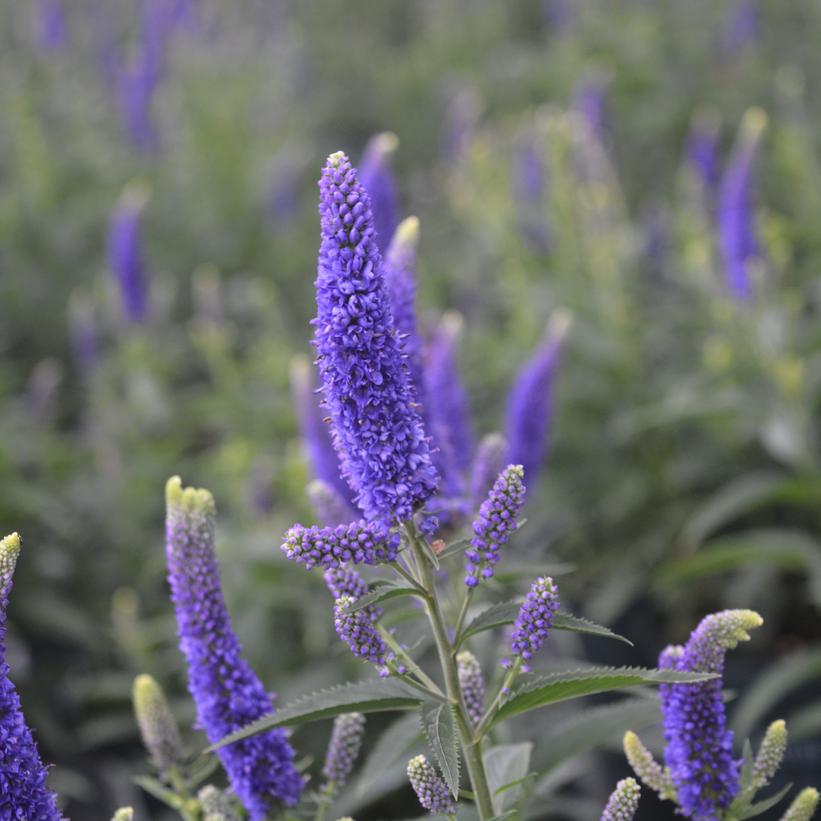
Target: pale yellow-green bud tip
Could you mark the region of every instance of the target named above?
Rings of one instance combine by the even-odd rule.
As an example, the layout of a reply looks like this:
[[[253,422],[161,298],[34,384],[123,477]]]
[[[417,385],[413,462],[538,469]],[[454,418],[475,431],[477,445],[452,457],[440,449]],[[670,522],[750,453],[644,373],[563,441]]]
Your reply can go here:
[[[762,108],[756,107],[751,107],[745,113],[742,122],[742,127],[745,133],[752,138],[757,138],[761,136],[766,129],[768,124],[768,115]]]
[[[769,725],[754,762],[753,773],[754,782],[758,788],[767,785],[779,769],[785,753],[788,739],[786,725],[783,720],[776,720]]]
[[[166,771],[182,759],[182,743],[177,725],[160,685],[152,676],[144,674],[136,677],[133,686],[133,703],[135,714],[144,745],[159,770]]]
[[[18,534],[15,532],[0,540],[0,596],[4,596],[8,592],[12,579],[21,547],[21,540]]]
[[[629,731],[624,735],[623,744],[624,751],[630,765],[640,780],[648,787],[652,789],[662,797],[674,800],[675,796],[675,789],[669,775],[655,759],[652,754],[644,745],[636,733]]]
[[[783,816],[781,821],[810,821],[813,817],[819,802],[819,791],[813,788],[805,788],[796,798]]]
[[[392,132],[382,132],[371,138],[371,146],[382,155],[389,155],[394,153],[399,147],[399,140],[397,135]]]
[[[166,503],[169,508],[174,507],[179,508],[187,512],[202,511],[213,513],[216,509],[212,494],[207,489],[199,489],[191,487],[183,488],[180,476],[174,476],[169,479],[166,485]]]
[[[112,821],[133,821],[134,817],[134,811],[132,807],[123,807],[118,809],[112,817]]]

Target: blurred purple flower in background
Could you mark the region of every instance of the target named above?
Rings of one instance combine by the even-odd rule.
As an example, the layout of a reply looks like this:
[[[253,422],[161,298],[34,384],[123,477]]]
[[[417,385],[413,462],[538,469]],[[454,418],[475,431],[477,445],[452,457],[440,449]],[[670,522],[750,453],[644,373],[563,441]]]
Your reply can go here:
[[[760,19],[760,10],[757,0],[737,0],[730,9],[724,25],[722,40],[723,49],[730,54],[735,54],[744,49],[747,45],[755,43],[759,37]]]
[[[391,165],[393,155],[399,144],[395,133],[385,132],[376,135],[370,139],[365,148],[359,167],[359,181],[370,197],[375,239],[381,254],[385,255],[399,221],[396,183]]]
[[[524,467],[525,482],[533,489],[548,447],[553,403],[553,381],[564,339],[572,321],[572,314],[560,309],[551,318],[544,339],[519,372],[508,397],[507,405],[506,436],[508,444],[507,463],[520,464]]]
[[[149,308],[149,294],[148,283],[141,245],[141,216],[148,198],[147,189],[136,182],[127,186],[116,206],[110,223],[108,239],[108,259],[109,267],[115,278],[119,291],[123,316],[132,323],[142,323],[147,319]]]
[[[441,140],[443,159],[446,166],[459,163],[464,159],[479,122],[481,107],[479,96],[475,88],[456,78],[450,78],[446,85],[443,95],[443,124]]]
[[[709,112],[703,111],[696,113],[693,118],[686,146],[686,157],[688,165],[705,188],[712,196],[718,187],[719,179],[718,141],[720,125],[718,118]]]
[[[94,307],[91,301],[76,293],[70,297],[68,312],[68,325],[70,345],[75,365],[81,373],[86,374],[91,373],[99,355],[99,342],[95,319]]]
[[[57,51],[62,49],[67,45],[68,37],[67,24],[63,0],[40,0],[39,7],[39,41],[42,48],[48,51]]]
[[[722,177],[718,196],[717,215],[719,242],[728,290],[734,299],[747,302],[753,294],[750,272],[752,267],[761,260],[756,230],[754,200],[755,168],[762,136],[766,126],[767,116],[761,109],[750,109],[745,115],[728,165]]]
[[[553,34],[562,34],[568,32],[577,20],[578,14],[578,9],[574,4],[574,0],[542,0],[541,6],[542,18],[549,32]]]
[[[574,91],[572,106],[580,114],[587,125],[590,133],[601,143],[605,141],[608,127],[607,108],[607,92],[609,84],[609,76],[600,70],[587,70]]]
[[[548,250],[549,244],[548,229],[545,212],[545,199],[547,180],[547,172],[542,153],[534,137],[527,135],[520,140],[514,158],[514,165],[512,177],[512,193],[518,226],[525,241],[536,250],[543,252]]]
[[[129,60],[119,66],[117,72],[117,90],[123,127],[132,145],[141,152],[151,152],[157,148],[159,141],[152,117],[152,100],[159,80],[147,51],[139,49]]]

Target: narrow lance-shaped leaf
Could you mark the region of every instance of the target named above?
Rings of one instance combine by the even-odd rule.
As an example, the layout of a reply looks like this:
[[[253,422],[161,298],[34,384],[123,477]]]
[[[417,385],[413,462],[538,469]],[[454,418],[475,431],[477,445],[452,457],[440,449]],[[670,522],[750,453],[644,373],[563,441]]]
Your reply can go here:
[[[438,762],[443,776],[454,797],[458,799],[459,791],[459,752],[457,738],[457,730],[452,705],[440,702],[427,702],[420,708],[420,716],[425,734]]]
[[[671,683],[697,683],[715,678],[713,674],[685,673],[676,671],[638,668],[594,668],[586,670],[567,671],[538,678],[517,689],[498,711],[494,717],[493,724],[527,711],[558,702],[609,691],[650,684]]]
[[[343,685],[325,690],[303,697],[273,714],[266,716],[231,734],[212,747],[208,751],[227,745],[276,726],[291,726],[334,717],[341,714],[353,712],[368,713],[417,708],[423,699],[418,693],[400,682],[392,680],[374,680]]]

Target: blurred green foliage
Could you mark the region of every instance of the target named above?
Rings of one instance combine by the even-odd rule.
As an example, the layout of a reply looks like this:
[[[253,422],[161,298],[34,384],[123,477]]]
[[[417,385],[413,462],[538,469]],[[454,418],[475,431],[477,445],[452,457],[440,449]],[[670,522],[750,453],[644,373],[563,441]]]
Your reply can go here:
[[[134,673],[149,671],[169,686],[182,721],[191,718],[164,580],[162,487],[172,472],[214,491],[221,511],[224,581],[236,624],[254,665],[283,698],[361,672],[333,637],[329,596],[278,555],[279,536],[292,521],[311,517],[302,491],[308,479],[288,391],[289,359],[308,350],[317,232],[314,183],[326,154],[341,147],[356,157],[371,133],[391,129],[401,139],[396,164],[403,213],[421,217],[420,310],[425,323],[453,307],[467,319],[462,361],[479,431],[498,430],[512,377],[557,307],[575,315],[557,387],[552,453],[510,563],[571,562],[577,571],[560,579],[573,611],[619,627],[639,645],[628,662],[650,662],[668,639],[681,640],[700,614],[726,606],[756,607],[766,617],[768,640],[750,666],[796,651],[799,662],[821,635],[821,481],[817,419],[821,394],[819,130],[821,7],[810,0],[761,0],[757,33],[731,48],[726,35],[738,3],[583,0],[559,24],[560,1],[497,3],[480,0],[200,3],[198,26],[175,34],[151,108],[161,143],[155,152],[139,153],[123,133],[116,95],[101,65],[101,30],[111,18],[115,50],[126,53],[136,40],[138,3],[83,0],[68,7],[68,43],[50,51],[38,41],[36,4],[6,4],[0,11],[0,307],[0,520],[27,542],[13,597],[10,660],[28,715],[74,818],[108,818],[107,808],[139,800],[128,778],[139,756],[128,700]],[[719,114],[721,156],[725,160],[744,112],[753,105],[769,115],[755,212],[767,258],[750,305],[738,305],[726,294],[713,221],[684,158],[686,135],[697,110]],[[123,321],[105,250],[109,215],[122,189],[135,179],[149,187],[143,247],[150,277],[151,317],[143,327]],[[546,168],[546,198],[533,219],[548,232],[547,249],[523,237],[515,174],[523,139],[535,144]],[[606,77],[606,134],[600,142],[585,129],[573,101],[579,85],[592,76]],[[72,333],[92,326],[99,356],[89,369],[72,354]],[[777,703],[758,693],[739,719],[747,731]],[[777,684],[779,698],[821,675],[817,663],[792,665],[805,674]],[[817,705],[798,703],[807,737],[819,736]],[[314,728],[300,733],[300,746],[318,754],[324,735]],[[602,796],[611,781],[586,775]],[[566,774],[537,789],[562,787]]]

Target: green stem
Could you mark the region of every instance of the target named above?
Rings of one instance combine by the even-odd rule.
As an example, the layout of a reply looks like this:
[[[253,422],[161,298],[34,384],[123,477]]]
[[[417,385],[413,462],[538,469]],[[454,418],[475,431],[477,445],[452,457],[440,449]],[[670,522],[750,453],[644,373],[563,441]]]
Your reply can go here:
[[[424,553],[412,525],[408,525],[408,532],[423,584],[427,591],[426,605],[428,614],[432,627],[446,686],[447,696],[453,705],[461,744],[470,781],[474,792],[481,821],[487,821],[494,816],[493,804],[482,758],[481,738],[475,737],[462,700],[453,648],[449,639],[436,592],[433,570]]]
[[[515,679],[519,674],[522,662],[518,657],[510,669],[507,672],[495,696],[478,725],[475,732],[476,737],[480,739],[486,734],[503,698],[506,694]]]
[[[315,814],[314,821],[324,821],[325,816],[332,801],[335,790],[335,785],[333,781],[329,781],[324,786],[320,794],[318,801],[317,810]]]
[[[475,588],[467,588],[457,620],[454,635],[454,648],[458,648],[461,642],[461,636],[465,621],[473,595]]]
[[[424,672],[401,646],[390,632],[379,624],[377,629],[385,642],[398,657],[403,661],[419,680],[420,683],[429,693],[441,698],[445,697],[438,685]]]

